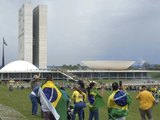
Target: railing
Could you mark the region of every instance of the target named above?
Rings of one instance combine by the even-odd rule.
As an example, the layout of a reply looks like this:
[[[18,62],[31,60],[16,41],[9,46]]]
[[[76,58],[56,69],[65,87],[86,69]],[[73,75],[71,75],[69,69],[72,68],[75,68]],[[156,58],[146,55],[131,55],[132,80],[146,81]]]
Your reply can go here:
[[[75,78],[67,73],[67,72],[62,71],[58,71],[62,74],[65,75],[68,79],[69,80],[75,81],[76,82],[77,81],[76,78]]]

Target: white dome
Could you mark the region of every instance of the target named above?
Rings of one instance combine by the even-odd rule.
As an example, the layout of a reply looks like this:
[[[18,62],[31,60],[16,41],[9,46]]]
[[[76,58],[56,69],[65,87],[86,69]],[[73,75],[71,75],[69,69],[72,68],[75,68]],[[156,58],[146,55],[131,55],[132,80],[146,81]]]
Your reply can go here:
[[[18,61],[14,61],[4,66],[0,71],[1,72],[26,72],[29,71],[27,72],[32,71],[39,71],[39,69],[37,67],[30,63],[26,61],[20,60],[16,60]]]
[[[114,60],[109,60],[107,61],[82,61],[82,63],[89,67],[89,68],[97,70],[123,70],[129,68],[134,62],[135,64],[135,61],[131,61],[117,60],[118,61]]]

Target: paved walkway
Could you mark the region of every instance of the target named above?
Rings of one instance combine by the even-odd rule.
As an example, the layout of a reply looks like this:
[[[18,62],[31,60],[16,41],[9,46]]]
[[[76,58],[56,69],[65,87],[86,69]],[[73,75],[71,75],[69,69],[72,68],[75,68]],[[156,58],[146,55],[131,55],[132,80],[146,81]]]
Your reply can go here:
[[[24,116],[20,113],[12,108],[5,106],[1,104],[0,105],[0,120],[28,120],[24,117],[26,116]]]

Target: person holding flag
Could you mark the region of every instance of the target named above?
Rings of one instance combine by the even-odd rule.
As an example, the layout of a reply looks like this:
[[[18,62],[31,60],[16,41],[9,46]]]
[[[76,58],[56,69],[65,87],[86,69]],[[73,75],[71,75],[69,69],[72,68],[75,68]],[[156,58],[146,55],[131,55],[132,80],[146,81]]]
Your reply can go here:
[[[44,120],[67,120],[67,100],[66,102],[64,95],[63,97],[63,93],[60,90],[54,83],[52,79],[52,75],[50,74],[48,74],[46,78],[46,83],[41,86],[43,87],[39,89],[39,93],[41,105],[41,110],[42,108]]]
[[[109,96],[108,101],[108,112],[109,120],[125,120],[125,116],[127,116],[129,111],[129,106],[131,102],[131,98],[130,97],[124,90],[120,90],[119,87],[118,83],[116,82],[112,83],[112,85],[113,93]]]
[[[98,109],[103,106],[105,105],[104,102],[103,98],[101,97],[96,89],[96,85],[97,86],[95,82],[91,82],[89,85],[89,87],[87,87],[88,96],[89,106],[89,119],[87,120],[93,120],[94,117],[94,120],[99,120],[99,116]]]

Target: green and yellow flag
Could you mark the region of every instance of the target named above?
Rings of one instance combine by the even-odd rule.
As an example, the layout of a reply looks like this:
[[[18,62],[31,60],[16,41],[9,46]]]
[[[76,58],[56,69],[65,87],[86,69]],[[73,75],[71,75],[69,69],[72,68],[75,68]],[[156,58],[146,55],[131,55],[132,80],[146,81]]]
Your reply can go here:
[[[42,87],[42,89],[46,97],[54,108],[55,108],[60,117],[60,119],[58,120],[67,120],[67,101],[62,93],[56,85],[51,81],[47,81]]]
[[[103,99],[103,97],[98,94],[95,96],[95,102],[94,103],[95,107],[99,108],[104,107],[105,103]]]
[[[129,95],[123,91],[121,90],[119,90],[117,91],[112,94],[110,99],[112,99],[114,101],[110,107],[108,109],[109,120],[117,120],[115,119],[120,118],[128,115],[129,110],[129,106],[131,103],[131,99]],[[111,107],[113,106],[118,106],[116,107]]]

